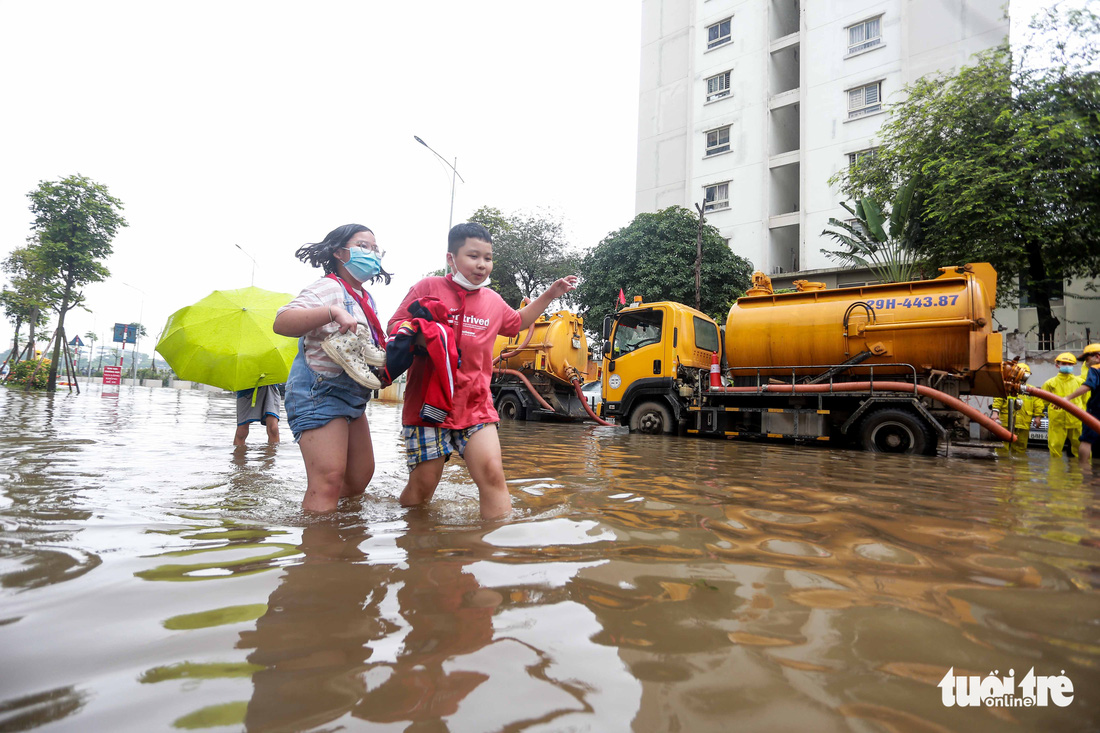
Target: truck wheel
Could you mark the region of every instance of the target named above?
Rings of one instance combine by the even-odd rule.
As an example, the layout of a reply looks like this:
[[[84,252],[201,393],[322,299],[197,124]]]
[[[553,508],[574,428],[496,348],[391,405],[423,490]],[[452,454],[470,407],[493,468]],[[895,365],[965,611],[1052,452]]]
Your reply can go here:
[[[884,408],[871,413],[863,420],[860,430],[860,440],[864,450],[875,452],[906,454],[922,454],[934,443],[926,425],[920,418],[907,410],[894,408]]]
[[[519,398],[513,394],[506,394],[499,399],[496,406],[497,412],[502,419],[515,420],[526,420],[526,411]]]
[[[633,410],[630,417],[629,425],[631,432],[636,432],[650,434],[671,434],[675,428],[669,408],[660,402],[649,401],[642,403]]]

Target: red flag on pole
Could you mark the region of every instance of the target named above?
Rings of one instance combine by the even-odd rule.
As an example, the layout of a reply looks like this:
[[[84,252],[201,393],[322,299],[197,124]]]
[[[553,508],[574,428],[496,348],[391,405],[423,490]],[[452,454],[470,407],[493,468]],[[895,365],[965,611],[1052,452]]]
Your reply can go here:
[[[623,305],[627,304],[626,303],[625,296],[623,291],[621,287],[619,293],[618,298],[618,302]]]

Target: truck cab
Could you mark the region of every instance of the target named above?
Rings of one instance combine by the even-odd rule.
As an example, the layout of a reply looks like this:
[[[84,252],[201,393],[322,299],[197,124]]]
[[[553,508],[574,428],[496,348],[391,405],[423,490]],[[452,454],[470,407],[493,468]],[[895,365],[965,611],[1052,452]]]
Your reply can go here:
[[[709,368],[715,356],[720,354],[721,342],[717,323],[702,312],[678,303],[666,301],[646,303],[636,296],[634,303],[605,319],[602,381],[603,417],[617,417],[621,425],[629,425],[632,431],[658,434],[676,432],[683,419],[683,399],[677,399],[683,389],[690,393],[691,385],[683,381],[687,376]]]

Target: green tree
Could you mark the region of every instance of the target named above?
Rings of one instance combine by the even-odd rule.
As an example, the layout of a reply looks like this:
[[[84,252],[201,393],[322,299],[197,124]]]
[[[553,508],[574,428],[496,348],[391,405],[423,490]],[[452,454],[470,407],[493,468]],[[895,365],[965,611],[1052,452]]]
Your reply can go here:
[[[30,209],[34,216],[32,248],[46,278],[59,294],[56,306],[59,318],[47,386],[47,390],[54,391],[62,342],[64,338],[64,319],[69,310],[82,305],[84,298],[81,288],[88,283],[102,282],[110,273],[101,261],[112,253],[111,243],[120,228],[128,225],[121,214],[122,202],[110,195],[106,187],[80,175],[74,175],[57,182],[41,181],[37,189],[27,194],[31,201]]]
[[[887,218],[878,202],[871,198],[857,200],[854,208],[845,203],[840,204],[856,217],[854,222],[829,219],[829,227],[822,234],[834,239],[843,246],[843,250],[822,250],[826,255],[847,265],[871,269],[882,282],[905,282],[913,279],[922,266],[913,244],[920,234],[919,222],[916,217],[910,217],[915,180],[910,180],[900,188]]]
[[[497,209],[483,206],[468,219],[486,226],[493,238],[493,269],[490,287],[498,292],[509,305],[517,308],[524,297],[534,298],[557,279],[577,272],[580,257],[566,244],[561,221],[543,216],[520,214],[506,216]],[[571,303],[571,295],[566,295],[563,300]]]
[[[1040,335],[1051,339],[1059,323],[1049,304],[1064,279],[1100,277],[1100,73],[1096,72],[1098,50],[1093,40],[1100,32],[1098,17],[1083,11],[1047,12],[1032,22],[1034,42],[1014,58],[1006,46],[991,50],[953,75],[921,79],[906,89],[906,99],[891,108],[891,115],[881,130],[881,146],[876,153],[833,178],[851,199],[872,197],[880,201],[893,200],[901,183],[919,176],[918,205],[912,215],[919,217],[920,232],[913,245],[930,263],[953,264],[969,261],[990,261],[998,271],[999,304],[1012,305],[1023,291],[1037,308]]]
[[[29,325],[28,341],[34,342],[36,329],[45,327],[48,323],[51,304],[51,292],[40,269],[40,263],[36,260],[33,250],[27,247],[21,247],[13,250],[0,266],[11,278],[11,287],[5,286],[0,293],[0,308],[3,308],[5,318],[13,324],[14,330],[13,347],[11,357],[13,361],[19,357],[19,334],[24,323]]]
[[[618,308],[618,295],[621,288],[628,299],[639,294],[647,301],[669,300],[687,304],[695,303],[695,268],[698,218],[684,207],[674,206],[655,213],[638,214],[631,224],[609,235],[584,256],[579,269],[583,281],[574,293],[580,314],[587,323],[595,323]],[[752,266],[749,261],[733,253],[716,228],[705,224],[703,230],[701,280],[701,310],[723,322],[733,300],[743,295],[751,283]]]

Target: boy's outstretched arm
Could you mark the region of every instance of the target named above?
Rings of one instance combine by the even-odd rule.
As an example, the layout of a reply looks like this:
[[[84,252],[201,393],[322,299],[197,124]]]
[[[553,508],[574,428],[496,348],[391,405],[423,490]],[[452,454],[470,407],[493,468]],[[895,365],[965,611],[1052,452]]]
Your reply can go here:
[[[519,310],[521,317],[521,330],[529,328],[549,306],[552,301],[577,288],[578,276],[572,275],[557,280],[532,302],[525,307]]]

